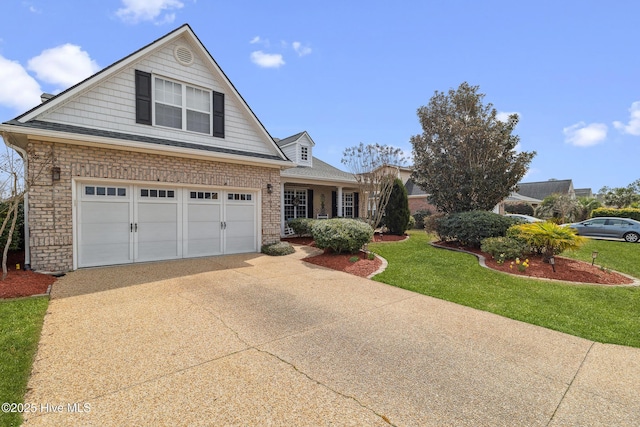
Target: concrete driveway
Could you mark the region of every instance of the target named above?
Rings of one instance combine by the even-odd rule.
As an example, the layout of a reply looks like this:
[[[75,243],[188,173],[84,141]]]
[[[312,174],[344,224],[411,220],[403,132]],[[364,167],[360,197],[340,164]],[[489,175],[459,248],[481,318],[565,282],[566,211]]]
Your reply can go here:
[[[32,412],[26,414],[26,425],[115,425],[370,426],[482,426],[639,426],[640,422],[640,349],[600,344],[300,262],[310,248],[297,248],[297,253],[286,257],[270,257],[254,254],[83,270],[69,274],[55,283],[26,400]]]

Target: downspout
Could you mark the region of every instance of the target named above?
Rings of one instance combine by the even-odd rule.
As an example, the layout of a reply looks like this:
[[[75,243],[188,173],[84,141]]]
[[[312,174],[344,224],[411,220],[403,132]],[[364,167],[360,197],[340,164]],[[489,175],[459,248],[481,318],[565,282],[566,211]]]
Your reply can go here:
[[[29,211],[28,192],[27,190],[24,195],[23,202],[24,228],[25,260],[24,270],[30,270],[30,237],[28,215]],[[2,136],[7,146],[15,150],[22,157],[24,164],[24,170],[23,177],[25,184],[26,189],[26,185],[28,170],[28,159],[27,152],[20,147],[10,142],[11,136],[7,133],[2,131]]]

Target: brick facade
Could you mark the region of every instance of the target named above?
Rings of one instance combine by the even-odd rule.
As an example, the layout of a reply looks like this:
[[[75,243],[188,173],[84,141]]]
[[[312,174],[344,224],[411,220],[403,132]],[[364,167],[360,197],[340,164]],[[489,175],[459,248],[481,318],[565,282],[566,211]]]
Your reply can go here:
[[[147,182],[173,183],[183,185],[208,185],[218,187],[261,189],[262,205],[259,211],[262,223],[261,238],[263,244],[277,242],[280,237],[280,169],[274,168],[245,165],[151,154],[39,141],[30,141],[28,149],[29,199],[28,223],[30,234],[31,268],[40,271],[67,271],[73,269],[73,223],[72,178],[94,178]],[[52,181],[51,167],[60,167],[60,181]],[[268,182],[272,184],[273,192],[269,194],[266,188]]]

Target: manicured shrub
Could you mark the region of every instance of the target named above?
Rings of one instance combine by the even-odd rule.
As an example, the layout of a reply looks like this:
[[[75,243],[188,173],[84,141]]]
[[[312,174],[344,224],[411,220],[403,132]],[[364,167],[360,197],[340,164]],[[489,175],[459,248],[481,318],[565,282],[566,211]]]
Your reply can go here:
[[[504,206],[505,213],[518,214],[533,216],[534,214],[534,208],[530,204],[522,203],[512,204],[507,202]]]
[[[595,209],[591,212],[591,217],[616,217],[629,218],[634,219],[640,221],[640,209],[634,208],[621,208],[623,209],[607,208],[602,207]]]
[[[557,255],[568,249],[577,249],[586,242],[586,238],[577,235],[575,230],[568,227],[561,226],[549,221],[515,225],[508,230],[508,235],[525,241],[530,246],[532,251],[536,253],[541,254],[548,258],[553,255]]]
[[[309,218],[295,218],[288,221],[289,226],[293,229],[295,234],[299,236],[312,236],[312,226],[316,220]]]
[[[492,237],[483,240],[481,244],[481,251],[491,254],[493,258],[503,260],[521,258],[530,251],[529,246],[522,240],[512,237],[508,237]]]
[[[291,244],[287,242],[278,242],[273,244],[267,245],[262,245],[261,252],[267,255],[274,256],[281,256],[291,254],[295,252],[295,250]]]
[[[405,187],[400,179],[395,179],[388,202],[385,208],[384,221],[385,226],[388,228],[390,234],[399,235],[403,235],[408,228],[410,214],[407,191]]]
[[[415,221],[415,226],[413,226],[417,229],[424,229],[425,227],[425,218],[431,216],[432,212],[429,210],[417,210],[412,216],[414,217]]]
[[[409,227],[406,229],[414,229],[416,225],[416,221],[414,217],[412,216],[409,217],[409,222],[407,227]]]
[[[330,249],[337,253],[357,253],[363,245],[372,239],[374,232],[373,228],[365,222],[352,219],[329,219],[323,220],[315,221],[312,228],[312,234],[317,247],[321,249]]]
[[[520,222],[519,220],[486,211],[472,211],[470,212],[455,213],[444,216],[436,222],[436,232],[441,240],[449,240],[458,241],[461,245],[479,248],[483,240],[490,237],[498,237],[505,236],[508,229],[513,225]]]

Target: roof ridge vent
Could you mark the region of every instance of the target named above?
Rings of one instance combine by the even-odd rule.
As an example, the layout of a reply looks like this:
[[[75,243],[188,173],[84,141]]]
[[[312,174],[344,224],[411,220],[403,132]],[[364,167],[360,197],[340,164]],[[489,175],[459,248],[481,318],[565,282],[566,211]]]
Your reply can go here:
[[[186,46],[182,45],[177,45],[174,50],[174,56],[177,62],[185,66],[189,66],[193,64],[194,60],[194,55],[191,49]]]

